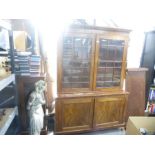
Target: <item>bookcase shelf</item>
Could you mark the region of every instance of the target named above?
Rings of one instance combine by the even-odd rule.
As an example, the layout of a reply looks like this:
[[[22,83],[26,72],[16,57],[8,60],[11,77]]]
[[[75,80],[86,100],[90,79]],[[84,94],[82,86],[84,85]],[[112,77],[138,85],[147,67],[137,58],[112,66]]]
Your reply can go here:
[[[13,74],[9,74],[11,75],[5,75],[7,76],[0,77],[0,91],[10,84],[10,83],[15,81],[15,75]]]
[[[0,56],[1,58],[6,57],[9,59],[9,63],[10,67],[9,71],[7,71],[2,75],[0,75],[0,109],[3,110],[4,110],[4,112],[1,116],[0,123],[0,135],[6,134],[6,133],[10,126],[16,115],[18,115],[17,96],[16,87],[16,83],[14,71],[14,58],[13,60],[14,55],[13,40],[13,36],[10,24],[0,20],[0,28],[5,29],[6,33],[7,31],[9,44],[8,50],[6,49],[3,50],[5,51],[0,51]],[[17,124],[17,130],[18,128],[18,122]],[[1,66],[2,68],[0,69],[3,69],[3,66]],[[5,41],[5,38],[4,39]]]
[[[1,117],[3,118],[0,120],[0,135],[4,135],[7,131],[13,120],[17,114],[18,113],[17,106],[13,108],[5,108],[5,115]]]

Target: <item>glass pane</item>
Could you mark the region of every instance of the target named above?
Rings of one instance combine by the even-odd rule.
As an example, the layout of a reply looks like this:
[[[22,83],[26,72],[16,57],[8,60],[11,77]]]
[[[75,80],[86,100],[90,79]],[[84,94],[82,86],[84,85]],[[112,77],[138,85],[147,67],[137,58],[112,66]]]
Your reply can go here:
[[[104,46],[108,46],[108,40],[104,39],[100,39],[100,43],[101,47]]]
[[[97,88],[101,88],[104,87],[104,83],[101,83],[97,82],[96,85]]]
[[[116,54],[116,60],[118,61],[122,61],[123,53],[124,47],[117,47]]]
[[[113,82],[111,81],[105,81],[104,84],[105,87],[109,87],[113,86]]]
[[[113,68],[107,68],[106,70],[106,74],[105,77],[106,75],[105,81],[112,81],[113,73]]]
[[[121,75],[121,68],[114,68],[114,76],[120,77]]]
[[[122,62],[115,62],[114,65],[116,68],[121,68],[122,64]]]
[[[75,47],[74,50],[74,58],[85,60],[89,59],[89,57],[90,53],[89,55],[90,49],[87,47]]]
[[[71,83],[67,82],[69,83],[65,82],[63,82],[62,87],[65,88],[71,88]]]
[[[124,46],[124,41],[122,40],[109,40],[109,43],[108,41],[109,46]]]
[[[112,62],[107,62],[106,65],[106,67],[114,67],[114,63]]]
[[[106,46],[100,45],[100,50],[99,55],[100,59],[107,60],[108,60],[109,54],[108,50],[108,46]]]
[[[63,53],[66,57],[64,58],[63,56],[63,62],[62,66],[63,70],[62,77],[62,83],[63,83],[62,87],[65,88],[89,88],[90,80],[90,73],[91,57],[92,43],[92,39],[84,37],[74,37],[74,35],[71,39],[71,37],[67,37],[67,39],[64,39],[64,42],[70,43],[70,46],[71,48],[64,46]]]
[[[63,86],[62,84],[63,88],[88,88],[89,86],[89,82],[63,82]]]
[[[113,84],[113,86],[120,86],[120,81],[118,82],[114,81]]]
[[[75,37],[74,38],[74,46],[77,47],[86,47],[91,46],[91,39],[89,38]]]
[[[101,67],[97,69],[98,74],[104,76],[105,73],[106,75],[106,68],[102,67]]]
[[[102,67],[106,67],[107,63],[104,61],[100,60],[99,62],[99,66]]]
[[[68,59],[66,58],[72,57],[72,52],[73,54],[72,50],[64,50],[63,57],[63,59]]]
[[[119,86],[120,84],[121,78],[122,57],[123,58],[124,43],[126,43],[122,40],[103,39],[100,39],[99,57],[98,61],[97,72],[96,83],[96,87],[102,88],[106,87]]]
[[[119,86],[120,85],[121,77],[121,67],[119,68],[114,68],[114,72],[113,81],[113,83],[114,81],[113,86]]]
[[[73,40],[72,37],[64,37],[64,44],[72,44]]]
[[[73,48],[73,39],[70,37],[64,37],[63,48],[63,58],[73,57],[72,56]]]
[[[111,48],[109,45],[108,50],[109,54],[108,55],[107,60],[115,60],[115,50],[116,48],[112,46]]]
[[[82,82],[84,83],[81,82],[79,83],[73,83],[71,84],[72,88],[88,88],[89,86],[89,82]]]

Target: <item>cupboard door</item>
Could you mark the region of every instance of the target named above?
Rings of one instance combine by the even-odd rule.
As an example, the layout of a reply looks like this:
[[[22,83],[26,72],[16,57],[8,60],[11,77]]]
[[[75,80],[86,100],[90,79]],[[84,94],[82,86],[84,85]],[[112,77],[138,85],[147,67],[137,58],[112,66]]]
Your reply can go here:
[[[56,133],[65,133],[76,132],[80,131],[89,130],[92,128],[93,106],[93,100],[90,98],[83,98],[77,99],[77,98],[75,99],[65,99],[57,101],[56,106]]]
[[[98,90],[105,88],[112,88],[118,89],[122,86],[125,72],[124,72],[126,65],[126,41],[125,37],[117,35],[118,36],[106,36],[98,35],[97,40],[96,46],[95,61],[95,73],[94,84],[94,88]]]
[[[126,104],[126,100],[124,96],[111,96],[107,97],[101,97],[95,98],[95,102],[94,117],[94,128],[103,128],[116,126],[120,124],[124,123],[124,117]]]
[[[61,44],[62,49],[60,50],[58,64],[60,73],[58,73],[60,77],[58,84],[59,92],[64,92],[83,91],[87,91],[92,89],[93,66],[94,62],[94,43],[95,45],[94,37],[93,35],[83,34],[75,34],[77,33],[72,34],[68,33],[70,34],[64,34],[63,38],[62,39],[62,46]]]

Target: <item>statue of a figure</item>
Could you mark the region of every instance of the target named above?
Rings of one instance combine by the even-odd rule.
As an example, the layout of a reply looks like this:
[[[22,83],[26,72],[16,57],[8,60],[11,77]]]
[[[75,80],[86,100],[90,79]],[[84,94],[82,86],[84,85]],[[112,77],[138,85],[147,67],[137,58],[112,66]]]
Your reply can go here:
[[[35,83],[35,90],[31,93],[29,98],[28,100],[27,109],[29,114],[29,118],[30,134],[33,135],[40,135],[41,130],[43,127],[44,114],[43,110],[42,105],[46,103],[45,102],[44,92],[46,89],[46,85],[45,81],[41,80]]]

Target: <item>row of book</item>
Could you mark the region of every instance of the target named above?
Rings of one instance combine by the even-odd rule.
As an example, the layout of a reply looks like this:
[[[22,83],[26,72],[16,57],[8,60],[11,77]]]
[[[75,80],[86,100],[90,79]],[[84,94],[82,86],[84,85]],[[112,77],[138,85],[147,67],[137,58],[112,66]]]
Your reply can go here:
[[[150,86],[149,95],[146,109],[145,111],[149,113],[150,114],[155,114],[155,84],[154,84]]]
[[[41,59],[39,55],[35,55],[30,52],[15,52],[14,56],[15,68],[15,72],[17,75],[26,76],[35,75],[39,75],[40,73],[40,67]]]

